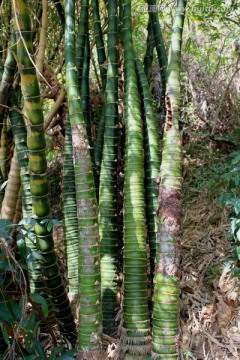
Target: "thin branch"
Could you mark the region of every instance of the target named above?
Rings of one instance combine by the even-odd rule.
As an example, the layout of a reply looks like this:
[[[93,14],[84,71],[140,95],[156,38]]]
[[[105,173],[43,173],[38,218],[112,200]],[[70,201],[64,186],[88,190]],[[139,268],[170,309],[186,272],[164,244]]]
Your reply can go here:
[[[217,108],[215,113],[213,122],[211,136],[215,137],[214,136],[216,131],[217,120],[218,122],[220,111],[222,110],[222,106],[226,96],[228,92],[232,82],[235,76],[238,72],[240,69],[238,66],[238,65],[240,61],[240,55],[239,53],[235,67],[235,69],[231,76],[229,81],[221,97]]]
[[[228,17],[224,17],[224,19],[231,22],[235,24],[239,27],[240,27],[240,22],[235,20]]]
[[[45,132],[48,129],[54,116],[55,116],[65,97],[66,96],[66,92],[65,89],[62,89],[55,103],[47,117],[45,118],[44,122],[44,126]]]
[[[27,293],[27,298],[29,302],[32,306],[34,310],[38,313],[41,319],[44,323],[50,334],[52,338],[53,346],[56,347],[57,347],[57,340],[53,330],[51,326],[48,322],[47,320],[42,313],[42,311],[40,307],[34,302],[28,294]]]
[[[43,70],[44,59],[45,55],[46,41],[47,37],[46,32],[47,34],[47,19],[48,1],[46,0],[42,0],[42,14],[41,29],[39,43],[39,47],[38,52],[36,58],[36,67],[41,74],[42,74]]]

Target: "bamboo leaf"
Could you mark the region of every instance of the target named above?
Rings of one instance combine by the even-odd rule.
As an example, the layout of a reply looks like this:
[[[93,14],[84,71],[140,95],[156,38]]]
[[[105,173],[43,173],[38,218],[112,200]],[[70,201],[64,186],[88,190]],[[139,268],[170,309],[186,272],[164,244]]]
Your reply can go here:
[[[50,356],[49,359],[49,360],[54,359],[55,359],[56,355],[60,353],[64,348],[64,347],[65,346],[61,345],[59,346],[52,351]]]
[[[5,341],[9,346],[10,344],[10,342],[8,333],[5,325],[4,322],[1,322],[0,324],[3,337]]]
[[[0,302],[1,306],[0,307],[0,320],[1,322],[5,321],[9,323],[11,323],[14,319],[10,311],[9,310],[9,309],[5,302],[4,304],[5,298],[3,297],[1,297]]]
[[[25,217],[27,218],[23,218],[19,223],[19,225],[31,225],[33,227],[36,223],[36,219],[35,219],[32,217]]]
[[[25,241],[25,238],[24,237],[19,235],[17,239],[17,243],[19,251],[21,255],[22,259],[26,259],[27,253],[27,249]]]
[[[22,309],[21,305],[16,303],[15,301],[11,301],[9,304],[9,306],[11,310],[15,320],[20,321],[22,317]]]
[[[34,342],[34,347],[37,353],[41,356],[41,360],[47,360],[47,358],[43,349],[40,342],[36,340],[33,338],[32,337],[33,344]]]
[[[234,210],[237,216],[240,212],[240,200],[239,200],[235,202],[234,205]]]
[[[52,222],[49,221],[47,224],[47,231],[51,232],[53,228],[53,226]]]
[[[44,317],[47,317],[49,312],[48,309],[48,304],[45,298],[38,294],[32,294],[34,293],[30,294],[31,299],[35,302],[41,306],[42,314],[43,312]]]
[[[75,360],[74,354],[75,356],[77,352],[75,349],[73,349],[66,352],[66,353],[59,357],[59,360]]]

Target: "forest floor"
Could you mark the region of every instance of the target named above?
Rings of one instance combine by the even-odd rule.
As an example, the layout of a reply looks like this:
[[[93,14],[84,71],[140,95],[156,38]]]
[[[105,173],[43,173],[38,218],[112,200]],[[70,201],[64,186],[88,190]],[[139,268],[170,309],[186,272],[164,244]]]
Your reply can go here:
[[[229,228],[229,210],[220,206],[206,187],[194,189],[191,185],[187,187],[184,203],[183,237],[181,246],[182,262],[181,298],[180,302],[181,348],[181,359],[188,360],[201,359],[208,360],[240,359],[240,295],[238,279],[233,277],[229,264],[230,252],[230,243],[227,235]]]

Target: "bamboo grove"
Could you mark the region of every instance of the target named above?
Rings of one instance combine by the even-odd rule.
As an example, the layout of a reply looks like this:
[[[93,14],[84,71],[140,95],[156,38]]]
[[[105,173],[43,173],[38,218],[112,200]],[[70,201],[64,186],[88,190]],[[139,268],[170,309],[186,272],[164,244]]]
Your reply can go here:
[[[179,351],[178,329],[179,317],[180,243],[182,212],[182,177],[181,134],[179,128],[181,49],[186,0],[176,1],[171,41],[167,43],[162,33],[155,1],[142,2],[147,14],[145,54],[139,54],[135,48],[131,0],[81,0],[49,1],[13,0],[1,2],[2,23],[6,33],[1,44],[0,83],[0,120],[1,242],[0,253],[1,283],[0,306],[4,309],[0,315],[0,343],[0,358],[6,358],[14,349],[19,359],[32,348],[25,341],[18,341],[18,326],[5,314],[11,312],[13,307],[23,306],[21,296],[37,310],[37,320],[42,332],[50,333],[53,348],[57,346],[56,337],[60,336],[66,347],[76,349],[78,359],[158,359],[177,360]],[[54,226],[57,222],[52,215],[50,201],[46,135],[53,134],[56,127],[61,135],[60,151],[64,166],[59,177],[61,183],[61,205],[62,217],[58,223],[63,226],[64,260],[66,266],[64,275],[54,238]],[[164,121],[160,121],[155,108],[154,96],[150,90],[154,57],[161,77],[161,97],[159,110]],[[26,285],[8,284],[13,268],[1,266],[17,255],[19,250],[23,259],[16,260]],[[40,310],[36,303],[47,303],[47,311]],[[50,98],[52,108],[45,111]],[[93,81],[97,86],[97,91],[92,89]],[[22,317],[29,316],[22,311]]]

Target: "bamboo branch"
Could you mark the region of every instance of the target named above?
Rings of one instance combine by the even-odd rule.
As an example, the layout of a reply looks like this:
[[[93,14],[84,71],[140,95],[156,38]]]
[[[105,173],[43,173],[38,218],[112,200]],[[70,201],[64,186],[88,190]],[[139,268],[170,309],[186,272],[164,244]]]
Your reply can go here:
[[[44,121],[44,126],[45,132],[48,129],[52,121],[52,120],[56,114],[64,99],[66,95],[66,92],[64,88],[63,88],[60,93],[57,99],[50,112],[47,116]]]
[[[42,0],[42,20],[39,44],[38,52],[36,58],[36,67],[38,70],[38,72],[42,74],[43,70],[44,59],[45,55],[46,42],[47,36],[46,37],[47,27],[47,19],[48,1],[46,0]]]
[[[46,318],[44,316],[40,307],[33,301],[29,295],[27,295],[27,298],[29,302],[32,306],[33,308],[38,314],[40,318],[43,322],[48,330],[50,335],[51,335],[52,340],[54,348],[55,347],[57,347],[57,340],[54,332],[51,326],[48,322]]]
[[[233,23],[237,25],[238,26],[240,26],[240,25],[239,21],[237,21],[228,17],[224,17],[224,19]]]

